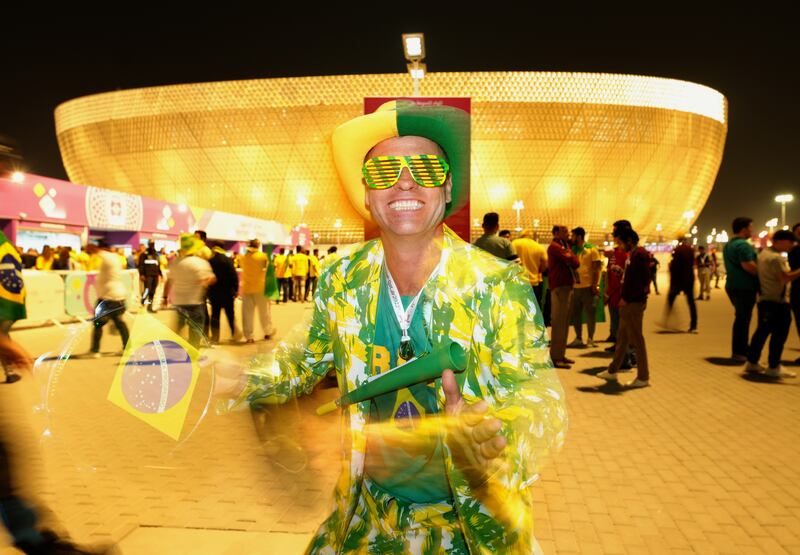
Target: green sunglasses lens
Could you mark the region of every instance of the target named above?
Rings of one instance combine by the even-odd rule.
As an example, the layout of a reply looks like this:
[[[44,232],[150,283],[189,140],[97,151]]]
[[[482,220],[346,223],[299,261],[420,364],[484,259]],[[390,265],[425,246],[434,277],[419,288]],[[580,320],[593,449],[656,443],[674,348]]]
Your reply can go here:
[[[427,155],[407,157],[407,163],[413,178],[418,184],[427,187],[435,187],[440,186],[444,183],[447,174],[446,165],[440,157]]]
[[[394,157],[376,157],[368,160],[363,167],[363,174],[366,182],[369,187],[379,189],[390,188],[398,180],[403,167],[403,163],[402,159]]]
[[[446,179],[449,168],[447,164],[441,157],[434,155],[415,155],[411,156],[385,156],[372,158],[363,163],[362,172],[366,183],[370,188],[383,189],[391,187],[399,180],[403,167],[408,167],[410,173],[415,182],[424,187],[437,187],[443,185]]]

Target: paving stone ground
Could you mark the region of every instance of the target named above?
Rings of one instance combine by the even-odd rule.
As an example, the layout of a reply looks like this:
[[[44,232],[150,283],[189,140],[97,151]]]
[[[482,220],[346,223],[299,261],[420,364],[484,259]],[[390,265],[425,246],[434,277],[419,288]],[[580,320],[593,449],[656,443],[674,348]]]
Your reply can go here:
[[[569,406],[570,428],[564,449],[556,455],[534,487],[536,535],[546,553],[800,553],[800,482],[796,479],[800,457],[800,389],[796,379],[775,383],[744,378],[741,366],[726,365],[733,311],[722,290],[713,290],[711,302],[699,302],[700,333],[664,333],[656,324],[663,312],[665,296],[652,296],[646,315],[645,331],[651,363],[651,387],[634,391],[610,386],[593,376],[610,362],[602,348],[568,351],[578,361],[571,371],[559,371]],[[340,463],[338,415],[316,416],[313,409],[334,397],[334,389],[319,387],[311,397],[255,414],[246,411],[218,417],[213,407],[201,418],[210,383],[199,380],[186,430],[199,423],[193,435],[179,444],[116,408],[105,400],[120,357],[110,354],[100,359],[70,358],[55,381],[0,386],[3,425],[11,425],[29,451],[43,453],[41,466],[30,462],[24,471],[28,484],[58,516],[62,525],[80,542],[119,541],[124,553],[298,553],[327,513]],[[36,355],[58,352],[67,335],[81,328],[75,325],[21,330],[14,335]],[[310,303],[273,306],[273,314],[281,335],[310,311]],[[239,359],[272,347],[274,340],[249,346],[224,346],[217,349]],[[800,343],[794,327],[784,354],[788,367],[800,354]],[[103,350],[119,350],[119,337],[105,333]],[[76,338],[75,354],[88,350],[88,334]],[[685,300],[678,298],[678,319],[685,318]],[[597,339],[608,336],[607,324],[600,324]]]

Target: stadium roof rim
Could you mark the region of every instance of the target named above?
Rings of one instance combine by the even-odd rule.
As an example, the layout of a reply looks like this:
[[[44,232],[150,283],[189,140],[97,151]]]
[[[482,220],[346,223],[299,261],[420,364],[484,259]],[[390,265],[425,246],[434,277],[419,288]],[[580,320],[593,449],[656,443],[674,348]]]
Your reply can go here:
[[[85,125],[110,120],[212,110],[272,108],[360,103],[364,96],[397,96],[409,91],[409,76],[405,73],[293,77],[224,81],[158,86],[100,93],[70,100],[58,106],[55,111],[57,133]],[[469,96],[476,104],[498,102],[543,103],[572,103],[640,107],[682,111],[710,118],[727,126],[727,100],[721,93],[705,85],[669,78],[605,73],[508,71],[504,72],[435,72],[426,74],[421,87],[422,96]]]

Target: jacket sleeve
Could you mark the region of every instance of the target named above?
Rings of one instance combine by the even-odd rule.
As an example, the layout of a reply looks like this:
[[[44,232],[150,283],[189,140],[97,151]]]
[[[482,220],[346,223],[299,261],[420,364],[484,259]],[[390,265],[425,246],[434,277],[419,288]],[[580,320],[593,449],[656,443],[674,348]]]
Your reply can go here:
[[[279,404],[311,392],[316,384],[324,378],[333,362],[333,350],[328,313],[328,303],[332,301],[330,272],[326,272],[326,276],[321,279],[320,294],[315,297],[315,306],[310,322],[305,321],[297,325],[271,353],[254,357],[250,362],[247,371],[247,383],[241,395],[229,404],[230,409],[245,405],[256,406],[262,404]]]
[[[509,452],[513,459],[511,467],[521,469],[508,477],[507,482],[510,487],[524,488],[536,479],[539,466],[547,454],[562,443],[567,423],[567,414],[561,385],[550,360],[542,314],[538,309],[530,286],[521,277],[521,272],[512,267],[510,276],[502,280],[493,288],[490,326],[492,362],[491,372],[497,381],[492,396],[495,415],[504,422],[503,432],[508,440]]]
[[[530,530],[532,515],[532,502],[529,488],[537,477],[546,456],[563,443],[567,425],[567,414],[563,391],[549,357],[542,314],[538,309],[530,286],[520,268],[511,267],[499,276],[479,301],[477,329],[478,336],[485,335],[479,343],[479,367],[468,375],[463,394],[466,402],[473,403],[480,397],[489,404],[489,415],[502,421],[501,432],[508,442],[502,456],[495,461],[484,483],[476,483],[460,472],[455,472],[453,477],[454,491],[463,512],[475,508],[475,514],[462,515],[470,525],[466,533],[489,549],[502,552]],[[473,531],[481,529],[494,531],[488,535]]]
[[[559,261],[571,268],[576,269],[579,267],[580,263],[579,259],[573,254],[571,250],[551,245],[552,249],[548,248],[548,256],[555,261]]]
[[[650,281],[650,276],[649,255],[640,251],[636,251],[631,253],[630,263],[622,285],[622,298],[627,302],[641,302],[646,299]]]

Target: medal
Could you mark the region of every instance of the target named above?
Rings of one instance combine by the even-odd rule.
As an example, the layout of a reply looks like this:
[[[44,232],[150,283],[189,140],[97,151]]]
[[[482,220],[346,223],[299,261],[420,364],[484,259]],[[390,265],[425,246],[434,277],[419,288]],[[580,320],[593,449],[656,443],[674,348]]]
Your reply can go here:
[[[398,352],[398,356],[405,361],[409,360],[415,356],[414,349],[409,337],[409,339],[405,340],[401,340],[400,346]]]
[[[400,293],[388,269],[384,264],[383,269],[386,276],[390,300],[398,323],[401,331],[401,336],[400,345],[398,351],[398,356],[405,361],[415,357],[416,355],[408,330],[409,330],[414,313],[424,289],[424,285],[409,304],[405,311],[403,308]],[[426,283],[439,273],[442,264],[442,258],[429,277]]]

